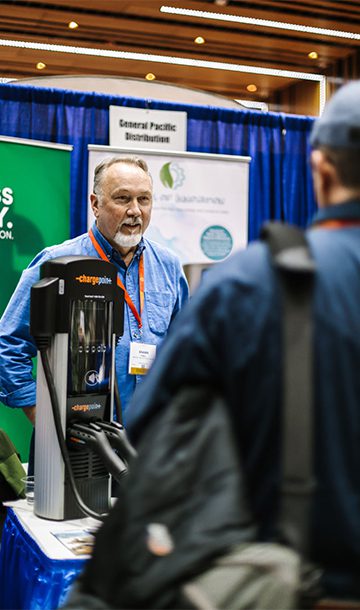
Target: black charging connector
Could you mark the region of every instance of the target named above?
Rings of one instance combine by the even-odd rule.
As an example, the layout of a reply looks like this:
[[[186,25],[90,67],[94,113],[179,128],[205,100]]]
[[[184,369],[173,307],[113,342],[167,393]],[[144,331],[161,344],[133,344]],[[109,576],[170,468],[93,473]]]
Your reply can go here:
[[[131,458],[135,458],[137,454],[134,448],[131,444],[127,437],[126,431],[123,425],[117,422],[113,421],[109,422],[100,420],[95,423],[104,431],[109,442],[112,448],[116,450],[119,456],[127,463]]]
[[[67,443],[73,449],[80,449],[89,448],[98,455],[111,475],[119,482],[127,473],[127,467],[124,461],[114,452],[106,435],[101,426],[94,422],[82,423],[78,422],[74,422],[67,430]]]

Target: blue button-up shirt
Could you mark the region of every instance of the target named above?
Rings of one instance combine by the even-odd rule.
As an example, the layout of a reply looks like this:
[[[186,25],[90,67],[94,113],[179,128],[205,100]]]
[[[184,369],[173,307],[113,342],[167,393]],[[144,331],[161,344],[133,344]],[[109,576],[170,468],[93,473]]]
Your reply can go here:
[[[116,369],[124,420],[129,401],[138,382],[143,381],[143,376],[128,375],[130,341],[159,345],[164,338],[173,319],[189,297],[188,286],[179,259],[169,250],[143,237],[130,264],[127,268],[118,252],[107,241],[94,225],[92,229],[96,239],[104,251],[109,261],[115,265],[123,283],[137,310],[139,311],[139,259],[142,254],[144,258],[145,299],[142,315],[142,328],[140,333],[138,324],[129,307],[125,303],[124,318],[124,333],[116,348]],[[0,401],[11,407],[23,407],[36,404],[36,390],[32,370],[32,358],[36,356],[36,347],[29,331],[30,288],[39,278],[39,270],[42,263],[56,257],[70,255],[82,255],[97,256],[96,251],[87,233],[61,244],[47,248],[39,253],[24,272],[0,322]]]

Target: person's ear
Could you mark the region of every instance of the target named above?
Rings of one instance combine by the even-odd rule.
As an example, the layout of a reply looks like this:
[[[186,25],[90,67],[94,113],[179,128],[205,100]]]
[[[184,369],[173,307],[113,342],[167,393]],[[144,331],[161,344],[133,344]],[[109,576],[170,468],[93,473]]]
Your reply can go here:
[[[330,203],[332,193],[334,186],[338,183],[338,179],[335,167],[329,160],[322,150],[313,150],[311,154],[311,163],[315,193],[319,206],[324,206]]]
[[[92,209],[93,212],[96,219],[98,218],[99,212],[99,203],[98,196],[93,193],[91,194],[90,195],[90,201]]]

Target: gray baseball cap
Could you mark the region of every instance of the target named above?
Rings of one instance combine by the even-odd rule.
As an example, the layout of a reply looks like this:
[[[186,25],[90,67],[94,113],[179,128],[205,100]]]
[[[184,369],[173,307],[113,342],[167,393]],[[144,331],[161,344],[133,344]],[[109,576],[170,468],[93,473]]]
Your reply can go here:
[[[342,87],[334,94],[326,105],[323,113],[321,117],[315,121],[311,134],[310,141],[312,147],[316,148],[320,146],[328,146],[332,148],[341,148],[360,149],[360,79],[347,84]]]

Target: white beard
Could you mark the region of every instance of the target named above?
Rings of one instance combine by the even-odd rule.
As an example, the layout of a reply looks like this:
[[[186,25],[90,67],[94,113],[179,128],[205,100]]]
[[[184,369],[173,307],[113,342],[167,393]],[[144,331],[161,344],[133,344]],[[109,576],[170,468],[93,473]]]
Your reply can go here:
[[[113,240],[119,247],[126,248],[131,248],[137,246],[140,241],[142,237],[142,233],[140,232],[137,233],[132,235],[124,235],[119,231],[118,230],[113,239]]]

